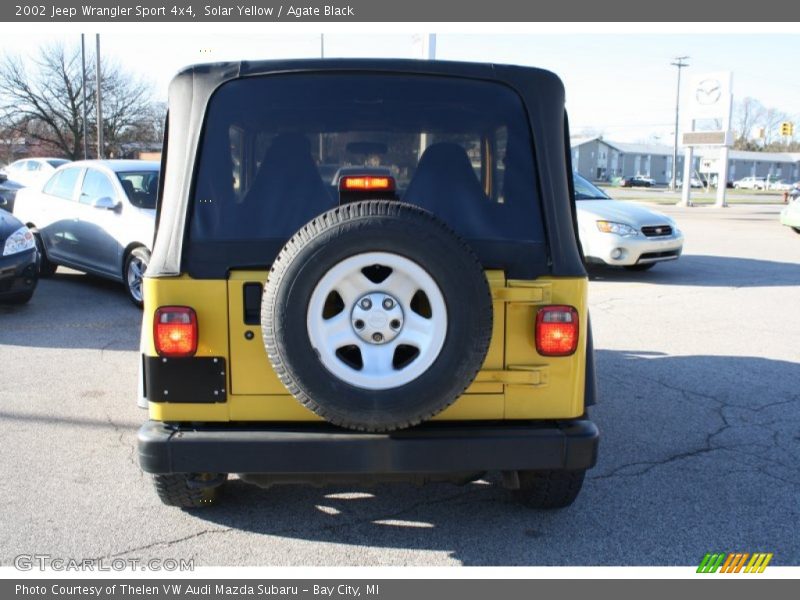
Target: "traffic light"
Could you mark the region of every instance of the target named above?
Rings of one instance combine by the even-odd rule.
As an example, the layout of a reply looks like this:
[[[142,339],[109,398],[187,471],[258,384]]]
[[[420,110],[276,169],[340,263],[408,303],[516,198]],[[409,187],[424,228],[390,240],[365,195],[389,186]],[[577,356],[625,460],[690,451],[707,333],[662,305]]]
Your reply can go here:
[[[791,137],[793,134],[794,124],[791,122],[782,122],[780,130],[782,136]]]

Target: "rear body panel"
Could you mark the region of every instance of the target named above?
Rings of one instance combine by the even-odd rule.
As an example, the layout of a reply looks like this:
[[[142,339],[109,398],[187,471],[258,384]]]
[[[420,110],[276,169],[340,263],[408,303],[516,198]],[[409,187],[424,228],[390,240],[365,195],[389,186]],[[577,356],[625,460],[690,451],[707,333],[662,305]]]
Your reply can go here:
[[[493,295],[494,332],[485,362],[475,381],[455,403],[437,416],[435,420],[558,419],[579,417],[584,411],[586,344],[586,280],[582,278],[544,278],[534,281],[506,280],[501,272],[489,271],[487,276]],[[149,402],[150,419],[166,421],[311,421],[320,419],[290,396],[270,365],[261,337],[260,326],[245,323],[243,289],[246,283],[260,283],[266,280],[266,271],[235,271],[228,280],[195,280],[188,277],[157,279],[145,278],[145,307],[177,305],[190,306],[196,310],[199,326],[198,357],[220,357],[227,365],[227,401],[221,403]],[[573,355],[566,357],[542,357],[535,351],[534,328],[537,308],[546,304],[567,304],[575,307],[581,316],[579,348]],[[143,352],[145,356],[157,356],[152,337],[153,311],[146,308],[144,318]]]

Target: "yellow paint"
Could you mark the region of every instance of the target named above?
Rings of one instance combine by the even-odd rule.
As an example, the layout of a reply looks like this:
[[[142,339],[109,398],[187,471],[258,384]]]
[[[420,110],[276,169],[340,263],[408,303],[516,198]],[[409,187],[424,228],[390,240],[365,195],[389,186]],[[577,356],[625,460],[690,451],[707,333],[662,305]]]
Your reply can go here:
[[[243,306],[243,286],[247,283],[258,283],[263,285],[266,281],[266,272],[241,271],[233,273],[228,283],[228,315],[230,331],[230,350],[231,362],[229,368],[231,375],[230,389],[234,395],[285,394],[286,390],[271,367],[264,345],[260,325],[248,325],[244,323]],[[253,338],[248,340],[245,336],[247,331],[252,332]]]
[[[483,367],[475,381],[455,403],[437,416],[436,420],[514,419],[543,419],[576,417],[583,413],[586,338],[587,282],[585,278],[541,278],[535,281],[506,280],[501,271],[486,271],[493,298],[493,335]],[[272,370],[264,349],[259,325],[244,325],[242,291],[244,282],[266,282],[266,271],[235,271],[228,280],[195,280],[185,276],[144,280],[145,306],[143,324],[143,347],[148,355],[155,355],[152,337],[153,313],[157,307],[168,305],[190,306],[197,312],[199,328],[198,356],[222,356],[227,362],[229,401],[220,404],[150,403],[150,418],[165,421],[308,421],[319,419],[289,395]],[[536,311],[542,304],[562,304],[576,307],[580,316],[579,349],[571,357],[542,357],[536,352],[534,338]],[[253,331],[253,340],[247,340],[244,333]]]

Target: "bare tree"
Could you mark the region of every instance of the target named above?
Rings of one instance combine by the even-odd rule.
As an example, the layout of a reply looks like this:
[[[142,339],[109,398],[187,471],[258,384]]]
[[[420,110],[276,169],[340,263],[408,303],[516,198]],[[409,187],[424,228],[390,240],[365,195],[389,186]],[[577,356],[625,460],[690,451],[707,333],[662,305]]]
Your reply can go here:
[[[764,146],[769,145],[780,138],[780,123],[790,120],[788,114],[775,108],[769,108],[764,111],[760,125],[765,128],[764,141]]]
[[[25,137],[68,158],[77,159],[83,156],[83,96],[80,53],[79,47],[68,48],[63,45],[51,45],[40,48],[36,58],[25,60],[18,56],[6,55],[0,62],[0,117],[3,128],[10,128],[9,119],[2,119],[2,115],[12,116],[16,127],[22,131]],[[103,99],[103,128],[106,155],[120,156],[123,144],[136,141],[156,142],[150,134],[143,140],[138,138],[145,132],[158,131],[154,121],[162,118],[155,109],[152,100],[152,85],[126,72],[119,66],[106,61],[102,64],[101,80]],[[90,139],[96,139],[95,114],[96,101],[94,67],[90,60],[87,66],[87,133]]]
[[[161,105],[153,102],[153,90],[150,84],[132,76],[117,65],[106,63],[102,64],[103,123],[104,143],[107,156],[122,156],[124,145],[132,143],[145,143],[160,142],[158,135],[161,128],[160,123],[164,117],[165,111]]]
[[[39,54],[32,62],[30,69],[20,56],[6,56],[0,65],[0,88],[2,95],[0,110],[7,115],[14,115],[19,125],[23,127],[25,136],[47,146],[52,146],[70,158],[77,158],[81,144],[82,122],[81,116],[82,96],[80,65],[80,54],[73,53],[67,54],[62,46],[41,47]]]
[[[746,97],[734,104],[733,127],[735,134],[735,141],[734,148],[741,149],[750,150],[753,137],[753,131],[762,116],[765,109],[759,101],[751,97]]]

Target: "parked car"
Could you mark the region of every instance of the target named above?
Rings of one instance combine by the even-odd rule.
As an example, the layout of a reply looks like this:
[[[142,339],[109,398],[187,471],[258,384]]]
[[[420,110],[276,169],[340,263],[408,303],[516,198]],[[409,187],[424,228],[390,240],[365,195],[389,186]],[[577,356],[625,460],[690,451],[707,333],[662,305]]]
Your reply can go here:
[[[781,211],[780,220],[782,224],[792,228],[796,233],[800,234],[800,188],[794,187],[789,195],[789,204]]]
[[[18,217],[32,229],[41,254],[40,272],[44,277],[53,274],[58,264],[122,282],[132,303],[142,306],[142,277],[149,261],[154,231],[156,196],[159,174],[159,163],[150,161],[120,160],[90,160],[70,163],[59,168],[40,190],[28,187],[18,191],[15,210]]]
[[[681,255],[684,238],[674,221],[667,216],[633,203],[615,200],[575,172],[574,179],[576,204],[580,239],[587,262],[618,266],[631,270],[641,271],[649,269],[659,262],[675,260]]]
[[[464,483],[493,470],[524,505],[557,509],[572,504],[596,458],[598,431],[585,412],[595,397],[595,371],[587,303],[587,279],[578,247],[566,162],[569,150],[563,84],[553,73],[528,67],[436,61],[327,59],[202,65],[185,69],[172,82],[162,211],[146,283],[140,379],[141,403],[150,413],[138,436],[139,459],[164,504],[182,507],[211,506],[231,472],[255,485],[407,480]],[[317,164],[350,164],[353,153],[363,156],[353,187],[342,184],[334,197]],[[376,152],[398,178],[369,173]],[[394,199],[375,200],[374,188],[393,191]]]
[[[13,213],[16,195],[19,190],[24,187],[22,184],[7,178],[4,174],[0,174],[0,207],[8,211]]]
[[[696,177],[690,177],[690,187],[697,189],[707,187],[704,181]],[[682,187],[683,183],[683,179],[676,179],[676,187]]]
[[[655,181],[653,179],[642,176],[636,176],[622,177],[620,180],[620,187],[651,187],[655,185]]]
[[[0,171],[2,173],[6,175],[8,179],[15,181],[25,187],[37,187],[49,179],[57,168],[71,161],[60,158],[28,158],[15,161]]]
[[[0,254],[0,302],[7,303],[21,304],[29,301],[33,295],[38,281],[38,263],[39,255],[37,251],[33,234],[22,222],[9,212],[0,208],[0,246],[3,250]]]
[[[733,189],[743,189],[762,190],[766,189],[767,185],[766,179],[763,177],[758,177],[750,176],[733,182]]]
[[[782,180],[775,180],[769,181],[767,185],[767,189],[771,190],[780,191],[791,191],[794,186],[793,184],[781,179]]]

